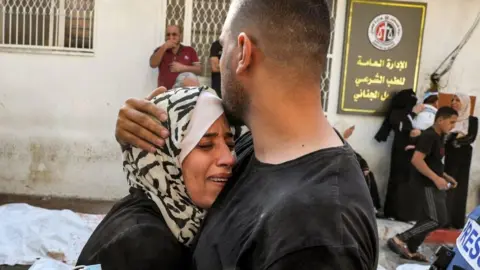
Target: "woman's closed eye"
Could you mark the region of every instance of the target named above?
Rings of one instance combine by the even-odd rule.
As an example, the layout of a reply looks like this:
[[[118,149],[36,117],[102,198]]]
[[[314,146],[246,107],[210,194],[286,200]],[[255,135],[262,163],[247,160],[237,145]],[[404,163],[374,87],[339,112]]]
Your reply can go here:
[[[200,149],[205,150],[209,150],[213,149],[214,145],[213,143],[202,143],[204,144],[199,144],[196,146]]]
[[[207,142],[209,143],[200,143],[196,146],[200,149],[206,151],[212,150],[215,146],[215,143],[211,142]],[[234,150],[235,145],[233,141],[231,142],[224,142],[231,151]]]

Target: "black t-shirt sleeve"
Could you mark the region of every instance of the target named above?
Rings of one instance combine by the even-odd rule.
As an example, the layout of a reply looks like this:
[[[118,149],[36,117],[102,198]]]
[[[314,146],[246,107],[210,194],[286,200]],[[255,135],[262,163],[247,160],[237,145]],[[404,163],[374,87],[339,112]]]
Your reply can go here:
[[[284,256],[266,268],[265,270],[307,270],[318,269],[327,270],[350,269],[361,269],[362,263],[358,260],[357,249],[353,247],[344,247],[323,246],[319,247],[308,248],[288,254]]]
[[[223,49],[222,48],[219,42],[218,41],[214,41],[216,42],[212,43],[210,50],[210,57],[217,57],[219,56],[219,52]]]
[[[419,136],[417,141],[415,150],[420,152],[426,155],[430,154],[432,150],[433,145],[435,141],[435,138],[429,130],[428,130],[424,132]]]
[[[153,225],[136,225],[116,237],[110,242],[101,247],[97,255],[100,263],[103,270],[123,270],[138,269],[147,270],[170,269],[185,269],[189,259],[184,257],[189,255],[181,250],[176,243],[170,243],[171,240],[164,237],[165,233],[163,230]],[[163,238],[165,241],[158,241]]]

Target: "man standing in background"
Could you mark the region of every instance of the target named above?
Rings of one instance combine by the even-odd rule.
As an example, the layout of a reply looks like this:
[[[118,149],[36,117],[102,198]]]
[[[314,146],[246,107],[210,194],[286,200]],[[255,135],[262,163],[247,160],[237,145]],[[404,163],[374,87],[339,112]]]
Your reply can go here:
[[[200,62],[196,51],[192,47],[181,45],[182,35],[181,26],[171,25],[166,28],[166,42],[161,46],[156,49],[150,58],[150,67],[159,69],[158,83],[158,87],[163,86],[170,90],[173,87],[179,74],[186,72],[190,72],[199,75],[201,72]]]
[[[222,47],[219,41],[220,40],[218,40],[211,44],[210,53],[211,75],[211,85],[212,87],[216,92],[219,97],[221,97],[221,83],[220,68],[219,63],[222,53]]]

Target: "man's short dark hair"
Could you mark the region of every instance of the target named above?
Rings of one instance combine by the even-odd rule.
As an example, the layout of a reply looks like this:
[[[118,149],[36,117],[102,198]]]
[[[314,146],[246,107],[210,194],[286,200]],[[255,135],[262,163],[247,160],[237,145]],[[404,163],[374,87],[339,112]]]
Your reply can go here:
[[[458,116],[458,112],[452,108],[448,106],[444,106],[444,107],[439,108],[435,116],[435,121],[437,121],[439,119],[447,119],[453,116]]]
[[[293,68],[297,71],[307,75],[312,75],[319,79],[323,71],[330,41],[330,17],[329,8],[324,0],[236,0],[232,4],[239,8],[233,17],[231,23],[232,38],[236,38],[240,32],[245,31],[256,46],[260,48],[267,58],[276,61],[285,67]]]

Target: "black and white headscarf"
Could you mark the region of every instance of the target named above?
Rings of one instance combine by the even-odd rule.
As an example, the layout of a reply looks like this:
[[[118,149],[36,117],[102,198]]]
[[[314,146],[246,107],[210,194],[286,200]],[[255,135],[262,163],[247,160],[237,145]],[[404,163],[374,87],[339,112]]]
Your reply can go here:
[[[209,128],[223,113],[221,101],[213,89],[206,87],[197,87],[193,88],[182,88],[171,90],[154,98],[152,102],[167,112],[168,118],[167,122],[161,123],[172,133],[166,141],[166,145],[153,154],[135,147],[126,147],[123,151],[123,166],[130,186],[143,190],[158,206],[169,228],[178,241],[188,246],[198,230],[205,215],[206,211],[197,207],[191,200],[187,193],[182,173],[181,164],[186,157],[198,143]]]

